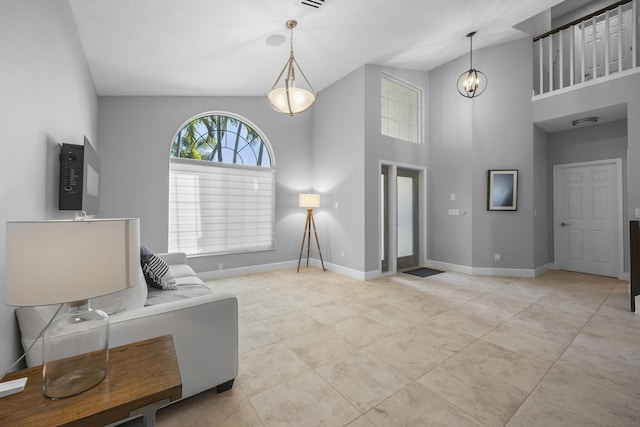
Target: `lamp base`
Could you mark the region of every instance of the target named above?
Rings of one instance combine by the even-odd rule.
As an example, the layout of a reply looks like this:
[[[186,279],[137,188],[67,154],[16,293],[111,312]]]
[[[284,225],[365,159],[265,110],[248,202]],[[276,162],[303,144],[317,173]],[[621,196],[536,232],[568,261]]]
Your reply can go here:
[[[68,312],[53,322],[45,332],[43,339],[43,394],[52,399],[60,399],[76,395],[85,391],[96,385],[106,376],[108,367],[108,316],[100,310],[92,310],[87,300],[70,303]]]
[[[61,399],[79,394],[91,388],[101,382],[106,375],[106,370],[95,367],[90,367],[76,370],[68,373],[49,382],[44,392],[46,396],[52,399]]]

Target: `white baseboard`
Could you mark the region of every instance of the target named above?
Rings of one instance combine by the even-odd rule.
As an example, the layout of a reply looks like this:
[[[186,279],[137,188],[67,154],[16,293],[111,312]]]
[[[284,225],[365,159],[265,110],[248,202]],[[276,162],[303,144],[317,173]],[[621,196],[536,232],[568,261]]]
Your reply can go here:
[[[297,267],[297,260],[293,261],[289,261],[276,263],[263,264],[227,269],[209,271],[197,273],[200,278],[204,281],[251,274],[271,271],[288,268],[293,268]]]
[[[498,268],[493,268],[473,267],[454,264],[431,260],[429,260],[427,266],[438,269],[472,275],[486,276],[509,277],[527,278],[536,277],[554,268],[553,265],[549,264],[533,269]]]
[[[298,260],[292,260],[283,262],[248,266],[228,269],[207,271],[198,273],[198,276],[204,281],[237,276],[271,271],[288,268],[297,268],[298,264]],[[370,280],[379,277],[378,271],[367,273],[352,269],[342,266],[325,262],[324,265],[326,270],[330,271],[360,280]],[[319,259],[309,258],[309,265],[322,269],[322,264]],[[306,268],[306,261],[300,268]]]
[[[474,267],[429,260],[426,266],[432,268],[470,275],[526,278],[537,277],[551,270],[557,270],[555,264],[551,263],[532,269],[496,268],[488,268]],[[256,265],[227,269],[210,271],[198,273],[198,276],[204,281],[271,271],[288,268],[295,268],[298,264],[298,260],[293,260],[282,262]],[[364,281],[376,279],[382,276],[379,270],[367,271],[361,271],[335,264],[325,262],[324,265],[326,270]],[[318,268],[323,268],[319,259],[309,258],[309,265]],[[629,280],[629,273],[625,272],[619,280]],[[305,268],[306,264],[300,267]]]

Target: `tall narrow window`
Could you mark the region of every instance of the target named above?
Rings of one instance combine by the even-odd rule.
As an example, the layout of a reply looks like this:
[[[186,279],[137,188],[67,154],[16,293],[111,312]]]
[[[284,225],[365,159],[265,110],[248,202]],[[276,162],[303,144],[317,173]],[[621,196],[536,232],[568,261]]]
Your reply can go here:
[[[190,255],[230,253],[273,249],[274,242],[274,219],[275,173],[271,154],[265,137],[252,125],[240,117],[225,113],[203,115],[192,120],[179,130],[171,146],[169,196],[169,250],[185,252]]]
[[[388,75],[383,74],[381,78],[381,131],[382,135],[415,143],[420,143],[420,118],[421,90],[418,88],[401,81]]]

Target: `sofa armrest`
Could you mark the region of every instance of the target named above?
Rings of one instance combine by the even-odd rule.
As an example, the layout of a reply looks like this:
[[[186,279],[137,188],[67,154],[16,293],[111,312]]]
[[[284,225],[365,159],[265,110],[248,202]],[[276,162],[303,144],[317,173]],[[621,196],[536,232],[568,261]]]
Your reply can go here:
[[[191,396],[236,378],[238,371],[238,305],[236,296],[225,294],[211,294],[110,315],[110,348],[162,335],[172,334],[183,385],[183,398]]]
[[[172,265],[183,264],[187,264],[187,258],[186,253],[182,252],[170,252],[172,253],[157,254],[157,256],[164,260],[167,264]]]

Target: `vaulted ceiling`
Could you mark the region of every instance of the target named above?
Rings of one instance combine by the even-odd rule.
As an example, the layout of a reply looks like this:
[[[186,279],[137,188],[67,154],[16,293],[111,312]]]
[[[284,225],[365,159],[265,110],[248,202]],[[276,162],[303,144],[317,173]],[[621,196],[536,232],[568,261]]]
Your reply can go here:
[[[308,0],[69,0],[98,95],[220,95],[247,96],[262,95],[269,89],[289,55],[289,31],[284,27],[287,20],[296,19],[299,25],[294,31],[294,48],[296,58],[316,90],[322,90],[364,63],[423,70],[429,70],[468,53],[469,45],[466,34],[475,30],[474,50],[528,36],[512,27],[517,24],[558,4],[558,0],[315,0],[321,7],[307,6]]]

